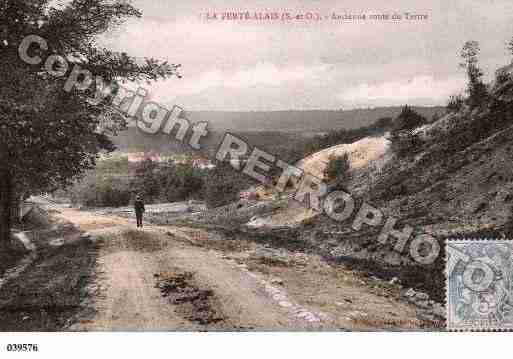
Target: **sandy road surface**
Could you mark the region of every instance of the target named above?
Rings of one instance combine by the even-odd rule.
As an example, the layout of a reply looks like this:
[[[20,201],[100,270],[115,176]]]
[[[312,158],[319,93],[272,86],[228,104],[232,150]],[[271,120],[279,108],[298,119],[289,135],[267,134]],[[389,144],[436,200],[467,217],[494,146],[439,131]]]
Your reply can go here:
[[[60,216],[92,234],[101,246],[97,266],[98,278],[90,290],[90,299],[97,312],[93,317],[84,318],[70,329],[79,331],[104,330],[112,331],[161,330],[338,330],[395,328],[416,329],[421,325],[412,307],[387,295],[382,295],[352,274],[333,269],[314,258],[297,267],[275,267],[252,263],[247,252],[254,244],[248,245],[245,251],[221,250],[210,246],[210,234],[196,229],[177,227],[146,226],[143,231],[137,230],[133,221],[112,216],[100,216],[71,209],[62,209]],[[190,274],[192,278],[183,291],[165,296],[157,286],[162,278],[182,278]],[[274,284],[271,279],[280,276],[280,284]]]
[[[146,249],[144,243],[139,248],[133,248],[125,239],[127,231],[137,231],[132,221],[115,217],[101,217],[69,209],[61,211],[61,216],[79,226],[101,240],[101,250],[98,264],[99,280],[92,293],[100,293],[94,302],[97,312],[95,317],[83,321],[71,329],[76,330],[192,330],[205,329],[220,330],[241,329],[270,330],[308,327],[289,317],[278,307],[253,278],[223,259],[219,253],[189,245],[179,240],[175,240],[177,235],[186,240],[188,236],[175,227],[163,228],[148,226],[143,231],[152,235],[152,239]],[[225,318],[223,322],[205,326],[189,321],[176,313],[174,306],[162,296],[157,288],[155,274],[171,272],[175,272],[180,271],[192,271],[199,286],[214,290],[220,309]],[[175,236],[171,236],[167,234],[172,232]]]

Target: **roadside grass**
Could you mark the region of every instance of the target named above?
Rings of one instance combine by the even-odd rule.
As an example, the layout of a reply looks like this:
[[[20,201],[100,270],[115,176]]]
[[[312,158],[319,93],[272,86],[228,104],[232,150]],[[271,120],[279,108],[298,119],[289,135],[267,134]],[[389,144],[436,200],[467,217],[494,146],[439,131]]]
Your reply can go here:
[[[0,331],[59,331],[67,329],[70,325],[77,321],[80,316],[95,313],[86,300],[88,296],[87,287],[93,280],[96,274],[95,267],[98,254],[98,246],[90,240],[85,239],[58,247],[47,247],[39,251],[36,259],[20,276],[6,283],[0,290]]]

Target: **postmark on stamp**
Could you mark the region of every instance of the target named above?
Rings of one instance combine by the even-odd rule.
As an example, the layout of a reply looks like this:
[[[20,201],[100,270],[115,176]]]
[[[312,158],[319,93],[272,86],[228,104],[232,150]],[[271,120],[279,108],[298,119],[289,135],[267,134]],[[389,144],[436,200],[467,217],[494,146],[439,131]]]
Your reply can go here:
[[[446,282],[447,326],[448,330],[513,330],[513,241],[505,240],[469,240],[448,240],[446,244],[447,251],[446,270]]]

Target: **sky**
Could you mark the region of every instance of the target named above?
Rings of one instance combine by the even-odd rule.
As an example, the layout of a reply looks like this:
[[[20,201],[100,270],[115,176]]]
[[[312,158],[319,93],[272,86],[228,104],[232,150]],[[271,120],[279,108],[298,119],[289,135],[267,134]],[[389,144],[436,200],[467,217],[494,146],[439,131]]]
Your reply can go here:
[[[173,78],[146,86],[153,98],[165,104],[176,104],[188,110],[236,110],[241,111],[307,109],[346,109],[401,105],[445,105],[449,96],[461,92],[465,83],[465,73],[459,66],[459,52],[466,40],[478,40],[481,46],[480,62],[489,80],[497,68],[511,62],[505,45],[513,36],[513,0],[386,0],[321,0],[264,0],[254,1],[234,0],[212,1],[132,0],[133,4],[143,12],[142,18],[128,21],[99,40],[101,45],[139,57],[151,57],[182,64],[182,79]],[[206,14],[233,12],[304,14],[308,12],[322,15],[323,21],[305,20],[280,21],[207,19]],[[401,14],[404,19],[395,21],[364,20],[356,21],[330,20],[331,14]],[[427,15],[427,20],[406,20],[404,13]]]

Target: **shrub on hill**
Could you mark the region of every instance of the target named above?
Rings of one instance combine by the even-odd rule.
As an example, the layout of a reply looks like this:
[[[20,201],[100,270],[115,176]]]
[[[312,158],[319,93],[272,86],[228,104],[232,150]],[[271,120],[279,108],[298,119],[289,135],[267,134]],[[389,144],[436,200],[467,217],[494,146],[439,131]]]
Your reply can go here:
[[[135,171],[135,176],[130,185],[133,192],[142,195],[146,202],[150,203],[161,202],[171,202],[182,201],[190,199],[202,199],[204,192],[204,184],[206,177],[206,171],[195,167],[190,164],[174,164],[173,162],[159,163],[148,160],[141,163]]]
[[[325,170],[325,177],[329,182],[334,184],[337,188],[346,184],[350,177],[350,163],[348,154],[344,153],[343,155],[339,156],[334,156],[330,157],[328,164]]]
[[[420,150],[422,143],[420,136],[414,132],[415,129],[427,123],[426,119],[415,111],[410,107],[406,105],[403,109],[399,116],[395,119],[393,129],[391,132],[390,138],[392,151],[401,157],[418,152]]]
[[[112,176],[101,178],[94,176],[88,176],[83,181],[71,188],[68,192],[72,203],[82,205],[88,207],[118,207],[128,205],[132,196],[132,192],[127,179]]]
[[[425,118],[407,105],[405,105],[402,110],[398,117],[395,119],[393,127],[392,133],[395,133],[403,131],[411,131],[427,123],[427,119]]]
[[[465,103],[465,98],[461,95],[452,95],[449,99],[448,103],[447,104],[447,110],[450,112],[459,112],[463,107]]]
[[[151,203],[157,201],[161,193],[161,187],[159,183],[159,164],[151,160],[145,160],[139,164],[135,170],[135,174],[133,178],[130,182],[130,186],[133,192],[143,197],[146,202]]]
[[[239,192],[247,187],[247,180],[238,173],[227,163],[218,163],[216,168],[215,168],[209,172],[208,179],[205,183],[205,200],[208,206],[212,208],[229,204],[239,199]]]
[[[205,183],[208,179],[207,172],[189,165],[184,165],[181,164],[177,165],[166,166],[160,169],[158,174],[160,187],[160,198],[168,202],[181,201],[191,199],[197,199],[199,200],[204,198],[204,191]]]

